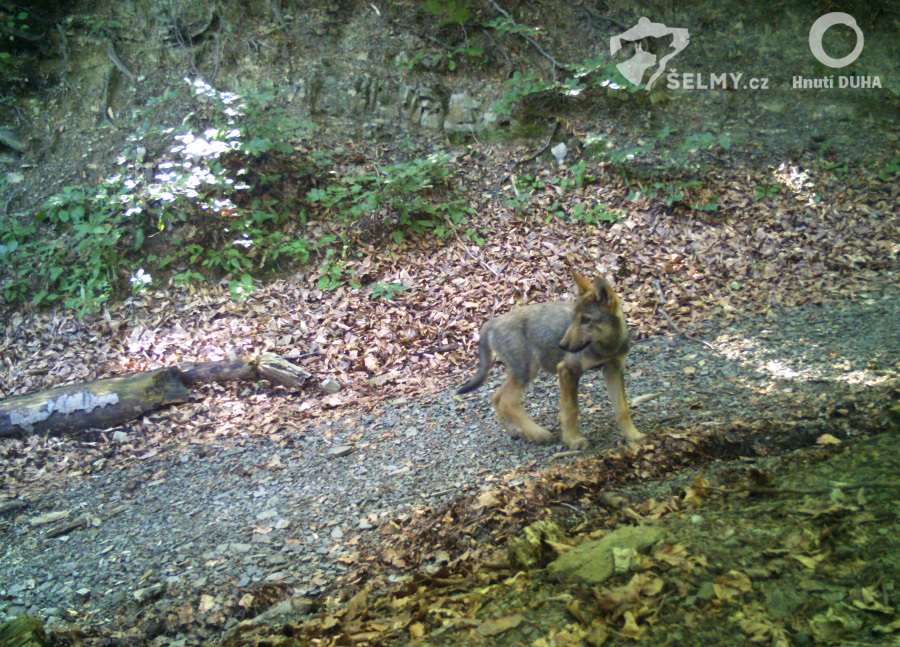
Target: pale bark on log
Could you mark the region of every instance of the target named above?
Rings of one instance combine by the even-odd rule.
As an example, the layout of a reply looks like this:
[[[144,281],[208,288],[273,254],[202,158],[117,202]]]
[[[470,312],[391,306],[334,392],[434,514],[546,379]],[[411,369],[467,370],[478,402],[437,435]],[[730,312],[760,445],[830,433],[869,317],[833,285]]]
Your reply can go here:
[[[263,377],[278,381],[294,388],[300,386],[311,374],[277,356],[266,354],[257,360],[237,359],[185,365],[101,380],[84,384],[68,385],[12,398],[0,402],[0,437],[36,434],[73,434],[89,429],[104,429],[120,425],[165,406],[186,402],[190,397],[188,386],[214,381],[218,382]]]

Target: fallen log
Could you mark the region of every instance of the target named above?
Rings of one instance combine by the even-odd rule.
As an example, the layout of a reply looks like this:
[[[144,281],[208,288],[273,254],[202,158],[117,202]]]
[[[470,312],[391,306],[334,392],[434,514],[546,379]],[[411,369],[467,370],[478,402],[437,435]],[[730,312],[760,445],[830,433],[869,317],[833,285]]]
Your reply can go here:
[[[237,359],[184,365],[100,380],[83,384],[68,385],[12,398],[0,402],[0,437],[36,434],[73,434],[89,429],[104,429],[121,425],[162,407],[185,402],[190,398],[189,386],[213,381],[220,382],[243,379],[267,378],[294,388],[299,387],[311,374],[275,355],[265,354],[258,359]]]

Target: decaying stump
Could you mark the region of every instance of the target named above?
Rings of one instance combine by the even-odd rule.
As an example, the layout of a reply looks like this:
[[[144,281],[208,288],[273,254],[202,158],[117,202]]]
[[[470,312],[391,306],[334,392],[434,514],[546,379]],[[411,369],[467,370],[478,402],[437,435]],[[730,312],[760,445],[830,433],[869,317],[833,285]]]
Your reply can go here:
[[[125,423],[162,407],[187,401],[189,397],[188,387],[194,384],[263,377],[298,388],[311,374],[275,355],[265,354],[257,360],[237,359],[186,365],[100,380],[84,384],[62,386],[45,391],[11,398],[0,403],[0,436],[27,435],[36,433],[70,434],[93,428],[109,428]]]

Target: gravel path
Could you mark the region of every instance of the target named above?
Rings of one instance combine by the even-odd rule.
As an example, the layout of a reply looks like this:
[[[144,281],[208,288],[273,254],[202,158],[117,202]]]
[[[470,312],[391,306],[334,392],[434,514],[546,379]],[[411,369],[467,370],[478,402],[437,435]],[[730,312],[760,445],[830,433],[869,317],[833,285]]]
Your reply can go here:
[[[495,368],[486,386],[460,402],[448,390],[416,401],[396,401],[355,429],[326,425],[278,442],[251,436],[214,446],[176,442],[93,474],[72,478],[65,488],[23,490],[29,495],[0,506],[0,621],[27,611],[56,625],[70,619],[81,624],[107,624],[124,604],[168,608],[205,594],[235,595],[236,590],[263,582],[284,583],[297,592],[316,592],[347,569],[360,545],[377,539],[377,526],[423,505],[434,507],[500,479],[510,479],[518,468],[529,470],[578,457],[557,457],[565,445],[538,446],[506,437],[491,414],[489,400],[504,371]],[[629,362],[628,395],[662,394],[635,409],[635,423],[641,431],[671,431],[699,425],[711,427],[769,410],[790,419],[793,404],[812,398],[853,399],[860,389],[896,384],[900,363],[900,298],[893,288],[856,296],[856,303],[807,308],[789,313],[709,324],[696,335],[713,345],[712,349],[677,334],[638,341]],[[582,382],[582,426],[596,453],[614,447],[618,440],[601,379],[591,376]],[[537,381],[527,402],[536,420],[558,432],[555,380],[545,375]],[[83,524],[54,538],[52,531],[76,519]],[[76,461],[80,448],[74,442],[69,450]],[[68,514],[60,519],[46,519],[50,513]]]

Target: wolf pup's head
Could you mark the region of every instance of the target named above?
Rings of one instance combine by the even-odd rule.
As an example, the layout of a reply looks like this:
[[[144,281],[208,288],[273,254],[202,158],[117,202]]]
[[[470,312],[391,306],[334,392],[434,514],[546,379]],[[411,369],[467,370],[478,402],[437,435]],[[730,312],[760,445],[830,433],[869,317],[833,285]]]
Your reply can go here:
[[[621,302],[611,287],[602,277],[598,277],[592,282],[577,272],[572,272],[577,289],[577,299],[573,307],[571,323],[559,344],[560,348],[571,353],[577,353],[592,345],[599,351],[613,351],[628,343],[628,333],[621,307]]]

